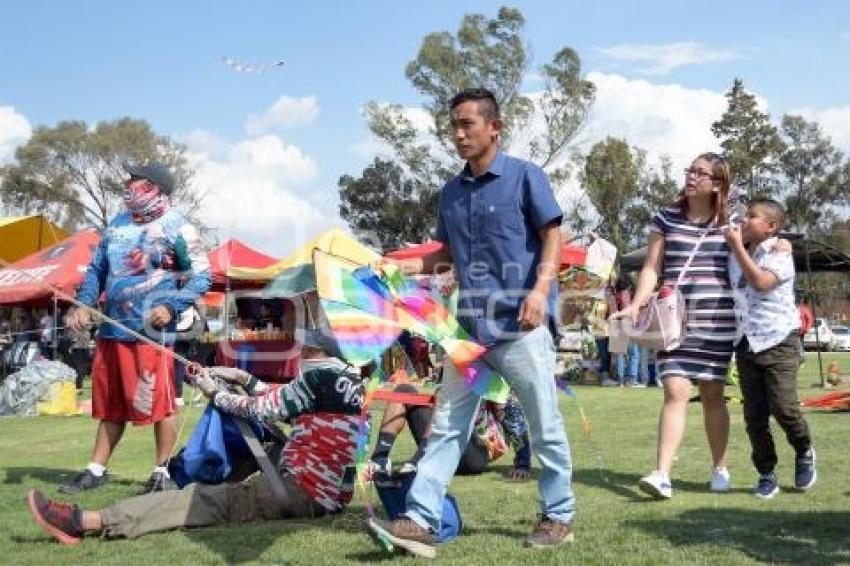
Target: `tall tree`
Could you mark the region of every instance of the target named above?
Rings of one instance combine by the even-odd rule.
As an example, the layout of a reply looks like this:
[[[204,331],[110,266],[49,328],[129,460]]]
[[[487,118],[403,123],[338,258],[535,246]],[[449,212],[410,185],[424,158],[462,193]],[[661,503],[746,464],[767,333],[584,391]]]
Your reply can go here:
[[[734,175],[734,182],[749,196],[769,196],[775,191],[774,174],[777,169],[777,159],[784,147],[775,126],[770,122],[769,115],[759,110],[756,97],[745,89],[741,79],[735,77],[732,88],[725,94],[728,101],[727,110],[718,121],[714,122],[711,127],[713,134],[722,140],[720,145]]]
[[[626,224],[621,221],[622,216],[633,207],[639,192],[640,172],[642,156],[633,152],[625,141],[608,137],[603,141],[597,142],[586,157],[584,170],[581,176],[582,185],[599,216],[599,224],[596,231],[615,245],[620,253],[625,252],[631,239],[630,228],[631,224]]]
[[[388,147],[391,160],[401,168],[405,177],[416,179],[422,205],[432,202],[442,185],[460,169],[461,164],[453,148],[449,128],[448,102],[455,93],[466,88],[483,87],[492,90],[500,104],[505,125],[500,143],[514,152],[524,154],[548,171],[557,188],[568,178],[568,163],[565,154],[571,142],[584,123],[595,96],[594,85],[582,77],[580,59],[574,50],[564,47],[539,71],[544,81],[543,91],[533,95],[522,94],[520,88],[531,62],[524,35],[524,18],[518,10],[502,7],[494,19],[481,14],[465,15],[456,34],[444,31],[428,34],[423,40],[415,59],[407,65],[405,73],[412,86],[425,100],[423,107],[428,124],[414,123],[411,112],[398,104],[369,103],[366,107],[367,122],[372,133]],[[354,225],[369,217],[377,232],[379,216],[390,213],[373,201],[362,208],[344,202],[345,196],[341,193],[340,213]],[[415,217],[429,228],[435,225],[436,208],[418,210]],[[347,186],[354,180],[346,175]]]
[[[680,192],[679,184],[671,177],[671,163],[668,157],[662,158],[659,168],[649,167],[644,150],[630,146],[626,141],[609,137],[594,145],[586,157],[580,178],[587,197],[598,215],[598,222],[594,230],[613,243],[621,254],[627,252],[634,246],[643,244],[646,238],[646,230],[653,213],[661,207],[671,204]]]
[[[400,166],[389,160],[376,158],[363,172],[358,179],[345,174],[339,179],[341,201],[339,214],[350,219],[349,223],[353,229],[375,235],[383,248],[388,249],[400,247],[407,243],[422,241],[430,235],[431,226],[421,221],[419,210],[435,210],[437,205],[435,193],[422,190],[421,182],[406,175]]]
[[[848,204],[848,194],[842,168],[842,154],[822,132],[818,122],[804,120],[802,116],[784,115],[781,124],[781,132],[785,148],[779,159],[782,173],[785,179],[785,204],[790,227],[806,233],[829,218],[834,204]]]
[[[9,211],[25,213],[43,212],[72,229],[82,226],[104,227],[121,208],[122,180],[127,177],[121,166],[123,161],[138,162],[156,161],[171,166],[177,181],[172,199],[186,207],[190,214],[198,208],[201,197],[190,190],[188,183],[192,173],[187,164],[184,147],[165,136],[157,135],[146,121],[129,118],[122,118],[112,121],[99,123],[92,129],[83,121],[62,121],[54,127],[37,127],[27,142],[15,150],[15,163],[0,169],[0,193]]]

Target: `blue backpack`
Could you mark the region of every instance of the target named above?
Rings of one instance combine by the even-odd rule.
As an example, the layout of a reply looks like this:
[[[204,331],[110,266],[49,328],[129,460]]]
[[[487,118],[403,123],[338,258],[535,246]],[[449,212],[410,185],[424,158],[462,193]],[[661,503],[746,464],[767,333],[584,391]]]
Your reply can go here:
[[[382,504],[390,520],[396,519],[404,513],[406,498],[416,474],[410,473],[393,475],[381,474],[376,475],[374,483]],[[462,529],[463,525],[458,505],[454,497],[447,493],[444,497],[439,531],[436,535],[436,542],[440,544],[449,542],[458,536]]]
[[[170,460],[168,467],[171,478],[181,488],[190,483],[195,482],[210,484],[218,484],[226,480],[232,472],[233,462],[239,458],[254,458],[239,429],[231,416],[223,413],[210,403],[202,414],[183,450]],[[251,426],[257,436],[262,439],[262,429],[252,422]]]

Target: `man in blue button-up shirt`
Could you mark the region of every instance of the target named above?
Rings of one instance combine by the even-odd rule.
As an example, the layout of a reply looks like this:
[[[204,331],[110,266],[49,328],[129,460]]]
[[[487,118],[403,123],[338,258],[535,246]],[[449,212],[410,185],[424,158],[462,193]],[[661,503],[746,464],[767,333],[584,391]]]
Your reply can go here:
[[[459,281],[458,319],[476,340],[489,347],[484,359],[504,376],[516,393],[528,419],[531,444],[543,467],[539,479],[541,518],[526,542],[527,547],[548,547],[572,540],[573,495],[571,489],[571,458],[554,382],[555,351],[552,333],[562,214],[545,173],[537,166],[501,153],[498,142],[502,126],[498,104],[491,92],[478,88],[460,92],[450,101],[452,138],[460,156],[467,161],[463,171],[442,188],[438,214],[437,239],[445,244],[439,251],[420,259],[405,260],[401,266],[406,273],[434,273],[454,265]],[[371,520],[371,528],[408,551],[421,556],[434,557],[434,533],[438,531],[443,497],[470,435],[470,428],[480,400],[451,365],[445,368],[427,451],[419,464],[418,473],[408,495],[406,517],[389,522]]]

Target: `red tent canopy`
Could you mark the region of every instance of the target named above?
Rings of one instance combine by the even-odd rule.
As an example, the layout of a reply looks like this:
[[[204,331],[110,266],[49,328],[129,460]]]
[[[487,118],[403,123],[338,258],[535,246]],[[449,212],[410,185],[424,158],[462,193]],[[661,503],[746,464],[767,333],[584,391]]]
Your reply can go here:
[[[386,254],[386,257],[399,260],[404,259],[419,258],[440,250],[444,246],[442,242],[432,240],[421,244],[414,245],[396,250],[391,251]]]
[[[227,273],[230,267],[244,267],[262,269],[278,261],[277,259],[249,247],[236,239],[231,239],[209,252],[208,256],[210,263],[213,290],[224,290],[227,278]],[[242,285],[236,284],[231,287],[239,287]]]
[[[96,230],[88,229],[77,233],[45,249],[32,254],[16,262],[9,268],[0,270],[0,304],[45,305],[52,301],[53,291],[34,282],[32,278],[49,284],[72,296],[75,294],[77,286],[82,282],[93,252],[100,240],[100,236]]]
[[[418,258],[437,251],[442,248],[443,244],[437,241],[431,241],[388,252],[385,257],[399,260],[404,259]],[[586,248],[568,244],[563,244],[561,248],[561,257],[560,259],[561,267],[576,266],[584,265],[586,260]]]

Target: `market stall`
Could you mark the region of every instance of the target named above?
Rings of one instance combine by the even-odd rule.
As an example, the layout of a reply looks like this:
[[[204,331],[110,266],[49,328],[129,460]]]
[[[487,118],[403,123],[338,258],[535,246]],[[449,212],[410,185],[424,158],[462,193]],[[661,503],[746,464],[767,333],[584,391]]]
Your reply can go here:
[[[335,228],[325,232],[286,258],[262,267],[252,267],[231,263],[226,272],[227,280],[238,283],[241,289],[234,293],[233,304],[236,310],[235,325],[227,327],[224,339],[216,344],[216,363],[231,367],[240,367],[265,380],[272,381],[285,381],[297,375],[299,366],[298,350],[293,339],[295,329],[314,327],[322,324],[321,311],[315,291],[316,286],[313,259],[314,250],[320,250],[360,263],[369,263],[379,257],[377,253],[365,247],[340,229]]]

